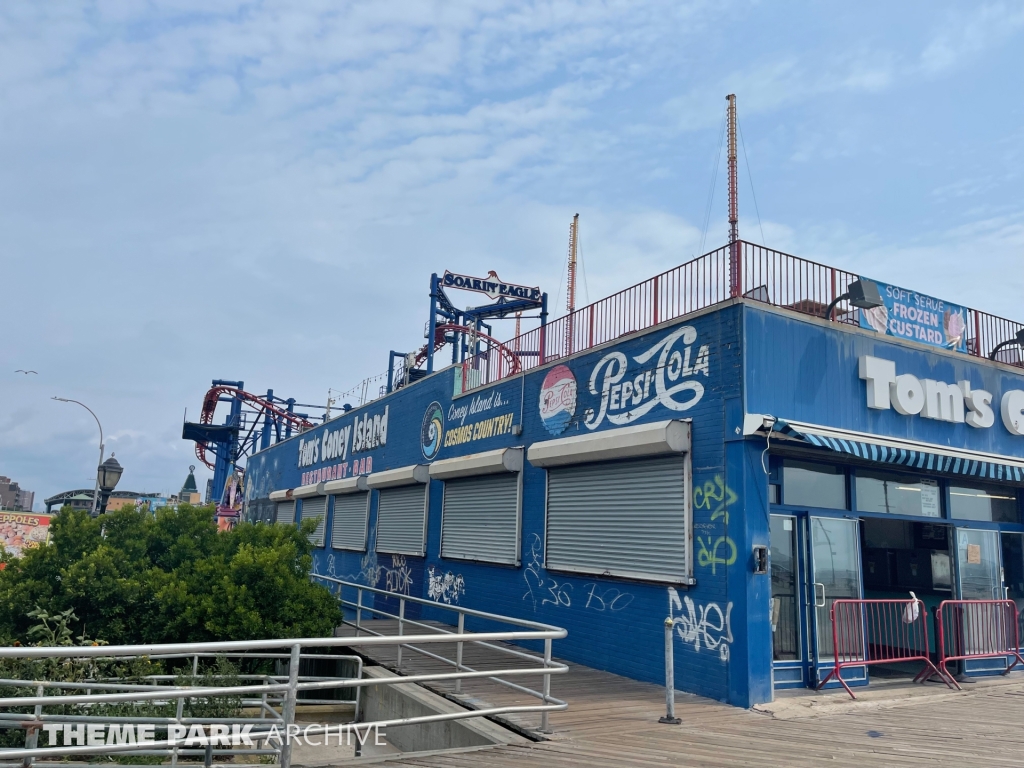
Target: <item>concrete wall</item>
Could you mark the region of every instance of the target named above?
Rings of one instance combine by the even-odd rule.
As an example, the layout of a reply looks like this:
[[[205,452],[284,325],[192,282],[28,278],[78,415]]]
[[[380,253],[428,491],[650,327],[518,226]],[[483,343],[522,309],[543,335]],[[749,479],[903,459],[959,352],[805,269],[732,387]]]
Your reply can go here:
[[[388,742],[404,752],[418,752],[512,743],[526,743],[526,739],[481,717],[385,728],[384,734]],[[418,717],[440,714],[465,712],[466,709],[416,684],[408,684],[366,686],[363,690],[361,722],[369,722]],[[381,667],[366,667],[363,674],[365,678],[397,678],[397,675]]]

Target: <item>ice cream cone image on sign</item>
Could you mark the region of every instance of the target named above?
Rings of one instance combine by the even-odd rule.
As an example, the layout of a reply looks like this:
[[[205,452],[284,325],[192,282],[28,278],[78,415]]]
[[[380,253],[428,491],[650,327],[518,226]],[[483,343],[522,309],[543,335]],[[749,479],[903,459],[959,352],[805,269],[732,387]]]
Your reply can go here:
[[[875,331],[882,334],[886,334],[888,327],[888,310],[885,305],[881,305],[870,309],[861,309],[862,315],[870,327]]]
[[[953,312],[947,308],[943,316],[943,326],[946,338],[946,346],[953,348],[959,347],[963,340],[966,324],[962,312]]]

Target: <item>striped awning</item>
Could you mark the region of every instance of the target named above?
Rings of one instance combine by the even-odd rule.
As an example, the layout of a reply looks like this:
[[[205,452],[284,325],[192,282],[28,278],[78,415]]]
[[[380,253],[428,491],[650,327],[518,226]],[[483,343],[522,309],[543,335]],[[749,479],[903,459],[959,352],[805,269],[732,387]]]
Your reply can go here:
[[[968,476],[989,480],[1020,483],[1024,482],[1024,459],[984,455],[937,446],[910,443],[915,447],[903,447],[898,441],[852,433],[844,433],[840,430],[793,423],[778,420],[772,427],[772,438],[777,437],[787,441],[794,441],[864,460],[921,471]]]

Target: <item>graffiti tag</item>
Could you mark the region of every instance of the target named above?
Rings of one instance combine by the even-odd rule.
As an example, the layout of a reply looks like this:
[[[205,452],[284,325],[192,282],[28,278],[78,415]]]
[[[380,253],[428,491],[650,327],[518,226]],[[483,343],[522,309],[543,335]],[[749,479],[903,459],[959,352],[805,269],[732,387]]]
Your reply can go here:
[[[428,597],[437,602],[443,601],[448,604],[459,602],[459,597],[465,594],[465,582],[461,574],[456,575],[449,571],[443,574],[435,574],[435,570],[432,565],[428,570]]]
[[[681,601],[675,588],[668,587],[669,614],[672,618],[676,631],[683,643],[693,645],[695,651],[700,652],[702,642],[708,650],[717,651],[720,660],[726,663],[729,659],[731,644],[733,640],[731,629],[731,612],[734,604],[729,601],[724,611],[717,603],[711,602],[704,605],[698,605],[688,596],[684,596]],[[682,611],[685,603],[686,612]]]

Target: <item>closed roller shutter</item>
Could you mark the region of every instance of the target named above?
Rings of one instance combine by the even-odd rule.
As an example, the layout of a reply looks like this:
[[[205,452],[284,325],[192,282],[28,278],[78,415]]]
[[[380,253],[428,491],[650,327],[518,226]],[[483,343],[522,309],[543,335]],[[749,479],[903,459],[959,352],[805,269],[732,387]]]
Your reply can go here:
[[[378,499],[378,518],[375,550],[379,552],[422,556],[424,548],[424,534],[426,485],[418,483],[414,485],[380,489]]]
[[[519,518],[518,509],[518,473],[502,473],[445,481],[442,529],[441,553],[444,558],[463,559],[514,565],[518,563]]]
[[[324,544],[326,505],[327,500],[325,496],[319,496],[304,499],[302,503],[301,512],[301,519],[303,522],[307,520],[316,518],[318,521],[316,529],[310,536],[310,541],[315,547],[320,547]]]
[[[687,485],[687,454],[618,462],[606,462],[555,468],[548,470],[548,493],[546,566],[553,569],[685,583],[689,576],[687,541],[689,526],[689,495]]]
[[[365,551],[366,545],[366,533],[369,493],[355,493],[334,496],[334,512],[331,544],[332,548]]]
[[[276,510],[276,522],[280,524],[294,524],[295,520],[295,501],[278,502]]]

